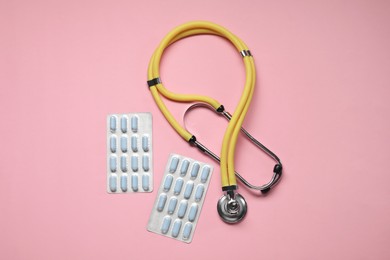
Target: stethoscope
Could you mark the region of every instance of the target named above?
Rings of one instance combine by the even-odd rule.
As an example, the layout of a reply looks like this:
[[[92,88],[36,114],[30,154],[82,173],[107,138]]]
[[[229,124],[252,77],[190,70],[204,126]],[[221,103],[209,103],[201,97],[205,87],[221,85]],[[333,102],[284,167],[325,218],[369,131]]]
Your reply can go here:
[[[252,55],[245,43],[226,29],[214,23],[203,21],[185,23],[175,28],[165,36],[151,58],[148,69],[148,86],[157,105],[167,120],[176,131],[182,138],[201,151],[220,163],[221,173],[222,190],[225,194],[218,200],[217,209],[219,214],[223,221],[230,223],[238,223],[245,217],[248,207],[244,197],[237,192],[237,178],[248,188],[266,193],[277,184],[282,175],[282,165],[280,159],[272,152],[246,131],[242,126],[244,119],[249,107],[253,94],[255,83],[255,68]],[[244,89],[233,115],[226,111],[223,105],[214,99],[206,96],[190,94],[179,94],[171,92],[164,87],[159,76],[159,67],[161,58],[164,51],[169,45],[183,38],[190,36],[201,34],[210,34],[220,36],[230,40],[237,49],[243,58],[246,71],[246,81]],[[195,135],[191,134],[185,127],[179,124],[167,108],[160,95],[171,100],[179,102],[197,102],[188,108],[185,114],[194,109],[200,107],[205,107],[214,111],[218,114],[226,118],[229,122],[224,135],[222,145],[221,156],[219,157],[196,139]],[[240,131],[254,144],[274,160],[276,161],[271,180],[263,186],[256,186],[251,184],[243,177],[235,171],[234,162],[234,156],[238,135]]]

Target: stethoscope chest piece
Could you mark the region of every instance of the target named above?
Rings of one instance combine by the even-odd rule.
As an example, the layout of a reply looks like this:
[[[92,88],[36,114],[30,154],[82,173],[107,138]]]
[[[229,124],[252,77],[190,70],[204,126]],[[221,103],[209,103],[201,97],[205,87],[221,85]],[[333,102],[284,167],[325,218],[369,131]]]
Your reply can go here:
[[[247,212],[247,204],[244,198],[240,194],[236,193],[227,193],[220,198],[217,205],[217,209],[220,216],[223,221],[227,223],[237,223],[241,221],[245,216]]]

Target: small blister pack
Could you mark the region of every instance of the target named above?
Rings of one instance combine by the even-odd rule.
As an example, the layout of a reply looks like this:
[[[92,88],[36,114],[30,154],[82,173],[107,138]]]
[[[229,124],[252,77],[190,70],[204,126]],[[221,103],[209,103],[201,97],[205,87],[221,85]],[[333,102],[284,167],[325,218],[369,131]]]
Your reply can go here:
[[[200,214],[211,178],[213,167],[204,163],[176,154],[171,154],[168,161],[164,174],[149,220],[147,229],[152,232],[166,236],[188,243],[192,241],[193,236]]]
[[[151,113],[133,113],[129,114],[112,114],[107,116],[107,193],[151,192],[153,189],[153,169],[152,146],[152,117]]]

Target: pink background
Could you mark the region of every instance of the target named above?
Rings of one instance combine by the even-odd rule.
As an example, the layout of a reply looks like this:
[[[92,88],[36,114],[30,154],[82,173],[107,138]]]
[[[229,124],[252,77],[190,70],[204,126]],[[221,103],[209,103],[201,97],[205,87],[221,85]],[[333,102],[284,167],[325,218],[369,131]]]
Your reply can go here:
[[[56,1],[35,1],[1,0],[0,5],[0,199],[0,259],[180,259],[315,259],[390,259],[390,176],[387,164],[390,160],[389,114],[390,110],[390,1],[384,1],[161,1],[112,1],[106,0]],[[284,177],[275,190],[265,197],[254,194],[241,186],[240,191],[249,203],[249,212],[244,222],[233,226],[224,224],[218,217],[216,203],[221,194],[218,165],[216,167],[193,241],[190,245],[147,232],[146,225],[156,194],[138,194],[110,195],[106,193],[106,115],[110,113],[153,112],[155,187],[157,191],[169,153],[174,152],[206,162],[213,163],[178,137],[159,112],[145,84],[148,61],[157,44],[169,30],[183,22],[200,19],[213,21],[226,27],[239,36],[249,45],[256,61],[258,78],[256,92],[244,126],[279,155],[285,166]],[[167,88],[179,92],[195,92],[216,97],[232,112],[243,87],[244,71],[241,58],[229,43],[217,37],[201,36],[180,41],[167,51],[162,64],[161,74]],[[269,179],[274,163],[242,137],[238,145],[236,162],[238,171],[252,181],[260,183]],[[226,123],[208,111],[200,110],[189,115],[189,126],[200,140],[218,152]],[[167,104],[178,118],[182,117],[187,104]]]

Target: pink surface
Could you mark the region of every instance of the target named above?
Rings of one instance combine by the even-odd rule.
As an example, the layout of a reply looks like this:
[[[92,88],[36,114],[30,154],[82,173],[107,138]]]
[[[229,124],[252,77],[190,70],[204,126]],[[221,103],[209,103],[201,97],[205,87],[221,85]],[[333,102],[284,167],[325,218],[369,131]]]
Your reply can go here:
[[[390,259],[390,176],[387,164],[390,160],[389,114],[390,110],[390,3],[386,1],[154,1],[0,1],[0,145],[0,259],[254,259]],[[206,162],[212,162],[180,139],[158,111],[145,84],[147,66],[150,56],[161,39],[173,27],[187,21],[200,19],[215,21],[238,35],[249,45],[257,64],[258,81],[253,103],[245,123],[246,127],[279,155],[285,166],[284,178],[274,191],[265,197],[258,196],[241,187],[240,191],[249,202],[249,211],[244,223],[232,226],[220,222],[216,209],[216,203],[221,194],[218,166],[216,167],[193,242],[189,245],[147,232],[146,226],[156,193],[142,194],[110,195],[106,193],[105,126],[106,114],[151,111],[154,118],[154,159],[156,191],[168,156],[171,151]],[[170,90],[181,92],[197,92],[217,98],[230,110],[234,108],[244,83],[244,71],[240,57],[229,43],[217,37],[201,36],[181,41],[167,51],[162,64],[162,78]],[[251,180],[259,182],[267,180],[272,172],[273,162],[241,137],[237,152],[237,169]],[[202,110],[189,114],[189,126],[200,139],[218,151],[226,123],[207,111]],[[174,114],[180,118],[187,105],[168,103]]]

